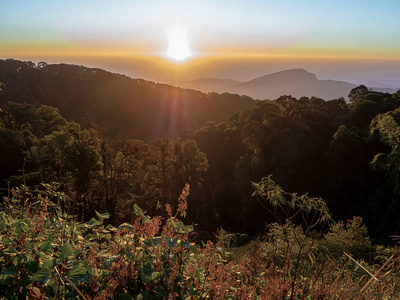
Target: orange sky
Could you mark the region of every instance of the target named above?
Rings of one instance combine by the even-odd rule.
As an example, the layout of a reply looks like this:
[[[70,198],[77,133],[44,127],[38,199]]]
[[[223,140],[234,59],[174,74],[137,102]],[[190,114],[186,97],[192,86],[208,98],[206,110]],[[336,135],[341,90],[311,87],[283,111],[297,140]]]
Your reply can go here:
[[[315,73],[322,79],[328,78],[360,83],[370,81],[383,82],[387,85],[400,86],[400,19],[398,15],[400,1],[390,0],[319,1],[315,0],[299,1],[292,0],[272,1],[251,0],[247,1],[175,0],[166,1],[156,0],[141,1],[131,0],[110,1],[100,0],[94,2],[89,0],[53,1],[48,0],[38,1],[21,0],[4,3],[0,11],[0,59],[11,58],[52,63],[70,63],[102,68],[115,72],[156,81],[169,82],[205,77],[231,78],[238,80],[246,80],[284,69],[303,68]],[[174,27],[179,28],[184,36],[181,46],[190,49],[191,57],[181,61],[175,61],[167,57],[169,49],[174,48],[168,33]]]

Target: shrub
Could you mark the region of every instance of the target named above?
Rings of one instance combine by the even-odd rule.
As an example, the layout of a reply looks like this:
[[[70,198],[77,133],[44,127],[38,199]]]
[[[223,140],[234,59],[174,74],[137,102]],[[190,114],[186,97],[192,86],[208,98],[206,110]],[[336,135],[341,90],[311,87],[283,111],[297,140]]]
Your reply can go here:
[[[329,232],[324,235],[326,241],[326,245],[332,253],[337,253],[335,254],[341,255],[345,252],[354,256],[361,256],[366,254],[370,252],[371,248],[371,242],[368,236],[368,232],[366,227],[363,223],[361,217],[355,216],[352,220],[348,220],[346,224],[341,221],[335,224],[330,226]]]

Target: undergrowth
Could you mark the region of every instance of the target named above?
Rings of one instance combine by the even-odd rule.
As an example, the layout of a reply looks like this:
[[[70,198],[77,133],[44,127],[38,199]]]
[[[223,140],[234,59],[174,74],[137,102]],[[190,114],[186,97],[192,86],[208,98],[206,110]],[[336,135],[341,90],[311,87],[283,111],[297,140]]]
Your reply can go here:
[[[272,213],[282,210],[284,218],[271,225],[264,235],[245,246],[234,247],[236,235],[221,230],[215,243],[210,241],[200,244],[191,243],[192,226],[184,224],[181,219],[185,217],[189,185],[184,186],[176,212],[166,204],[167,217],[151,216],[134,204],[135,217],[132,224],[124,223],[117,227],[103,224],[110,214],[96,212],[96,217],[85,223],[77,222],[75,216],[68,214],[68,200],[64,194],[56,191],[56,185],[43,185],[41,189],[31,190],[26,187],[12,190],[12,197],[3,199],[0,214],[0,299],[217,299],[395,299],[400,297],[398,264],[399,256],[395,248],[371,245],[361,219],[355,218],[345,225],[341,223],[333,224],[329,211],[322,199],[286,193],[269,176],[255,185],[255,195]],[[329,228],[325,235],[321,232],[324,225]],[[296,216],[301,216],[299,223],[295,224]]]

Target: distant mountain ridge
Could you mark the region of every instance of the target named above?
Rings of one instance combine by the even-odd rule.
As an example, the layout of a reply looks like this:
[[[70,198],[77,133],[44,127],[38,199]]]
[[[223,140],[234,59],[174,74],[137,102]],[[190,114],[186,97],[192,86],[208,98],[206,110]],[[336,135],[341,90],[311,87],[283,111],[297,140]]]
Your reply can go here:
[[[296,98],[304,96],[309,97],[315,96],[327,100],[336,99],[342,97],[346,99],[350,91],[358,85],[342,81],[330,80],[321,80],[317,78],[317,75],[300,68],[277,72],[266,75],[244,82],[240,82],[232,80],[211,78],[194,80],[175,83],[173,85],[185,88],[190,88],[199,90],[205,92],[225,92],[246,95],[253,98],[262,100],[267,99],[273,100],[282,95],[290,95]],[[371,89],[383,92],[393,92],[395,89],[375,88]]]

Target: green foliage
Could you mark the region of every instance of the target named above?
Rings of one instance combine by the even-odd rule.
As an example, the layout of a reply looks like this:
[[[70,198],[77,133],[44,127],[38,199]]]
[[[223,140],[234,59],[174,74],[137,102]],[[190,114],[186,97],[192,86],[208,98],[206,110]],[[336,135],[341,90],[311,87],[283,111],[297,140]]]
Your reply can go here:
[[[0,103],[5,101],[26,102],[41,105],[49,105],[58,108],[63,116],[78,123],[83,120],[89,120],[97,126],[101,126],[108,136],[124,135],[130,138],[148,141],[153,138],[159,138],[168,135],[174,138],[178,136],[180,130],[189,129],[194,130],[199,128],[207,121],[211,120],[221,122],[231,114],[255,106],[255,101],[249,97],[227,94],[205,94],[198,91],[181,89],[163,84],[159,84],[141,79],[134,79],[123,75],[110,73],[104,70],[68,64],[48,64],[41,62],[37,65],[33,63],[9,59],[0,61],[0,80],[8,87],[0,95]]]
[[[399,92],[392,94],[372,91],[362,85],[349,92],[350,104],[342,98],[327,101],[314,97],[303,97],[297,99],[285,94],[275,100],[255,101],[245,96],[212,93],[208,94],[171,87],[81,66],[37,64],[11,60],[0,60],[0,80],[6,84],[0,94],[0,193],[5,196],[8,190],[21,184],[34,186],[42,182],[62,182],[59,189],[71,199],[71,214],[77,214],[80,221],[87,221],[96,216],[91,208],[109,212],[111,217],[105,222],[110,224],[132,223],[133,207],[134,202],[151,214],[167,215],[159,209],[166,204],[177,207],[181,187],[188,182],[191,187],[190,205],[186,213],[186,222],[197,223],[207,235],[221,227],[233,232],[257,234],[278,217],[283,225],[286,217],[297,212],[269,204],[266,209],[279,210],[280,214],[265,214],[265,201],[252,196],[253,188],[250,182],[257,182],[266,174],[273,174],[275,180],[288,192],[320,196],[325,200],[336,220],[345,220],[360,215],[374,238],[384,239],[400,230],[396,216],[400,211],[397,149]],[[306,223],[300,213],[293,217],[293,223],[311,226],[316,212],[305,212]]]
[[[346,224],[341,221],[335,224],[330,226],[329,232],[324,235],[326,241],[326,245],[329,249],[330,252],[334,253],[335,252],[341,255],[344,252],[348,253],[354,256],[359,256],[363,254],[368,253],[371,249],[371,242],[368,235],[368,231],[366,227],[362,222],[362,217],[355,217],[351,220],[348,220]]]
[[[209,241],[201,247],[191,242],[189,237],[194,227],[185,225],[177,216],[186,210],[189,186],[185,186],[179,199],[180,204],[175,214],[170,206],[166,206],[167,217],[164,221],[160,216],[149,217],[137,204],[133,208],[135,216],[133,224],[125,223],[117,228],[111,225],[105,226],[103,222],[111,216],[107,213],[95,212],[96,217],[85,223],[76,222],[75,216],[63,212],[56,200],[66,196],[56,191],[57,186],[43,185],[43,189],[33,190],[24,187],[12,191],[12,198],[4,198],[0,213],[0,299],[32,298],[37,299],[161,299],[169,298],[188,299],[248,299],[254,297],[258,299],[291,299],[336,298],[340,295],[351,297],[355,296],[354,290],[366,283],[365,272],[352,270],[353,266],[344,259],[335,261],[321,241],[305,233],[302,228],[288,221],[283,224],[272,224],[264,237],[245,246],[246,250],[232,247],[236,236],[221,230],[216,245]],[[356,217],[344,230],[341,226],[332,227],[329,236],[336,235],[336,240],[342,239],[354,244],[361,236],[365,242],[365,229]],[[380,277],[382,282],[363,291],[365,297],[389,295],[400,296],[394,287],[400,279],[393,275]],[[397,271],[395,264],[389,265],[381,260],[394,253],[377,247],[376,255],[377,265],[369,265],[365,262],[356,262],[366,266],[373,272],[383,264],[387,274]],[[287,194],[269,179],[268,191],[280,205],[289,205],[281,197]],[[295,200],[294,207],[306,204]],[[309,210],[305,205],[300,209]]]
[[[377,135],[382,142],[387,145],[391,148],[391,154],[381,153],[376,155],[371,163],[372,166],[377,169],[390,170],[392,167],[397,173],[400,169],[400,108],[385,114],[379,115],[372,121],[371,126],[371,134]]]
[[[290,193],[286,192],[277,184],[272,179],[271,175],[264,178],[258,183],[253,183],[255,191],[252,195],[258,197],[262,200],[267,200],[264,207],[279,219],[279,215],[283,215],[286,221],[293,220],[296,216],[300,216],[307,232],[318,225],[329,224],[332,220],[332,216],[329,211],[327,204],[322,198],[310,197],[306,194],[302,195],[298,195],[297,193]]]

